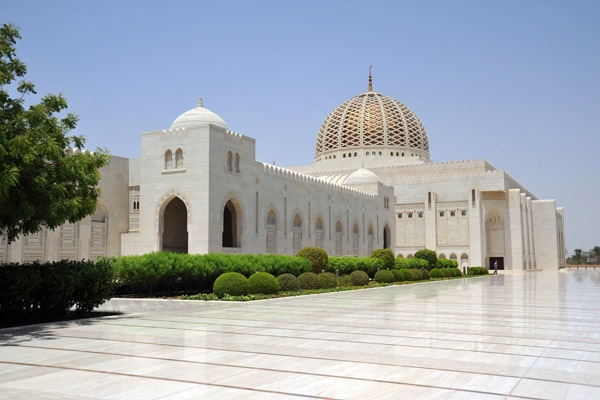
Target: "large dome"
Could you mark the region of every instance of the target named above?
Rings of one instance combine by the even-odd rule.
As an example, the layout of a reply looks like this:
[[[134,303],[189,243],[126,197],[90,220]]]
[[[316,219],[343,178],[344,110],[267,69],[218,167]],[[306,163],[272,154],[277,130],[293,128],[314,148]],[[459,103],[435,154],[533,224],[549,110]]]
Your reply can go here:
[[[368,91],[346,101],[333,110],[324,121],[317,138],[315,153],[315,160],[319,161],[323,159],[336,158],[336,153],[342,153],[337,157],[346,156],[346,150],[353,150],[347,153],[355,156],[379,155],[394,154],[400,152],[402,156],[406,152],[408,156],[420,156],[429,159],[429,146],[426,132],[420,120],[407,106],[395,99],[374,91]]]

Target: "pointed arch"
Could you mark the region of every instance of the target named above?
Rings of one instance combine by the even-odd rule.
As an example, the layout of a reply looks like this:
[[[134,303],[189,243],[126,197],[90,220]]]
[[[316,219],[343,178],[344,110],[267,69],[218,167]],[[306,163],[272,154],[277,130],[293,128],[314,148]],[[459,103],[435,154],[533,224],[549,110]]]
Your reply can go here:
[[[179,147],[176,151],[175,156],[175,168],[179,169],[183,168],[183,150],[180,148]]]
[[[325,227],[323,216],[319,213],[316,217],[315,224],[315,233],[316,247],[323,249],[324,245]]]
[[[239,173],[240,171],[240,157],[239,153],[235,153],[234,164],[234,172]]]
[[[391,246],[391,230],[389,224],[386,223],[383,229],[383,247],[384,249],[392,247]]]
[[[368,254],[370,256],[373,251],[374,233],[374,232],[372,223],[370,221],[367,233]]]
[[[167,170],[172,169],[173,167],[173,157],[172,152],[169,148],[168,150],[166,150],[164,157],[164,169]]]
[[[165,192],[157,202],[155,206],[154,218],[155,226],[158,226],[157,245],[156,249],[162,252],[163,246],[163,237],[165,226],[165,212],[167,207],[172,200],[177,197],[181,201],[182,201],[186,211],[185,218],[184,220],[179,213],[178,224],[184,224],[186,234],[190,231],[191,225],[191,205],[184,193],[174,187]],[[178,234],[183,234],[181,229]],[[174,223],[176,221],[172,220],[170,221]],[[187,239],[186,241],[186,247],[187,245]]]
[[[359,256],[359,226],[357,221],[355,219],[352,229],[352,246],[353,252],[352,252],[354,256]]]
[[[279,218],[275,208],[271,206],[267,210],[265,217],[266,239],[266,252],[269,253],[275,254],[277,250],[277,232],[278,222]]]
[[[233,155],[231,151],[228,151],[227,156],[227,160],[226,165],[227,171],[233,171]]]

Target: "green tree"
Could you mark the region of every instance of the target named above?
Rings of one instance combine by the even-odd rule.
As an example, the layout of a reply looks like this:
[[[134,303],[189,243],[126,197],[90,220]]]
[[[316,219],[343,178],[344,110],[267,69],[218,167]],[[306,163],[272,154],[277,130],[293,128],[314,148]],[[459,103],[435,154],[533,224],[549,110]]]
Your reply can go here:
[[[572,260],[573,260],[575,264],[582,264],[582,263],[585,258],[582,253],[582,249],[574,249],[574,255],[572,256]]]
[[[60,119],[57,115],[67,108],[67,101],[60,95],[48,94],[41,99],[40,103],[25,107],[25,95],[36,94],[33,83],[24,80],[14,81],[25,76],[28,67],[16,56],[16,41],[21,38],[19,31],[13,24],[3,24],[0,30],[0,234],[8,234],[9,241],[21,235],[37,232],[44,226],[53,230],[67,221],[75,222],[94,212],[100,191],[97,186],[100,179],[99,168],[109,163],[111,157],[106,150],[98,150],[94,153],[77,151],[71,151],[71,147],[82,148],[85,140],[80,136],[66,136],[77,125],[78,117],[70,112]]]
[[[596,258],[596,264],[600,264],[600,246],[594,246],[590,251],[590,255]]]

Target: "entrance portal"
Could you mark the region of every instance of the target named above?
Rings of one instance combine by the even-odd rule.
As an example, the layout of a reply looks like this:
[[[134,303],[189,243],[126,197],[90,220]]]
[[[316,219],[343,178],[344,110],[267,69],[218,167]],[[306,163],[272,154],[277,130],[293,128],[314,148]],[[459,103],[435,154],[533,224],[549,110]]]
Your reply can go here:
[[[489,260],[489,270],[493,271],[494,269],[494,262],[497,261],[498,263],[498,270],[504,270],[504,257],[490,257]]]
[[[383,232],[383,249],[390,248],[390,229],[388,225],[385,225]]]
[[[237,221],[238,221],[236,208],[231,200],[229,200],[224,207],[223,218],[222,245],[222,247],[240,247],[238,241],[238,232]]]
[[[164,212],[162,240],[162,251],[167,251],[181,253],[187,253],[188,251],[187,213],[187,208],[184,202],[179,197],[174,197],[167,205]]]

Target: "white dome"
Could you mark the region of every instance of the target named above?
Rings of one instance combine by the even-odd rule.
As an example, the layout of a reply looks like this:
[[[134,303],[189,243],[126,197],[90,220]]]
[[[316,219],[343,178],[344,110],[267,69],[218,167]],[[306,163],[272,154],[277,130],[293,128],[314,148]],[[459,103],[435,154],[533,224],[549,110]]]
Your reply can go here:
[[[172,124],[171,128],[188,128],[196,126],[200,124],[210,123],[221,127],[225,129],[229,128],[223,119],[215,113],[203,107],[202,98],[200,98],[197,107],[187,111],[176,118]]]
[[[364,168],[362,168],[357,170],[348,176],[345,180],[343,184],[346,185],[366,185],[380,182],[379,178],[376,174],[369,170]]]
[[[334,109],[325,120],[318,134],[315,152],[315,159],[322,155],[342,150],[362,149],[391,150],[416,150],[417,153],[429,158],[429,145],[426,132],[421,122],[411,109],[399,101],[377,92],[368,91],[346,101]]]

